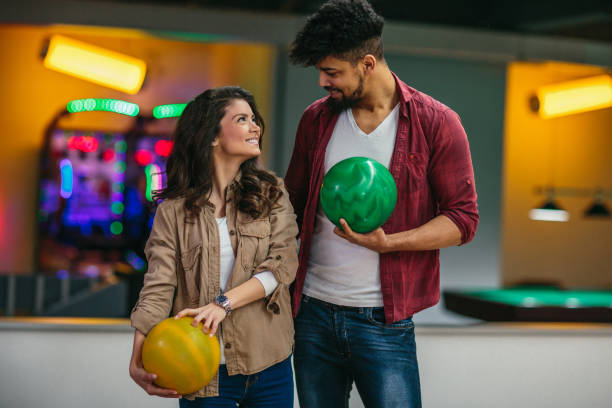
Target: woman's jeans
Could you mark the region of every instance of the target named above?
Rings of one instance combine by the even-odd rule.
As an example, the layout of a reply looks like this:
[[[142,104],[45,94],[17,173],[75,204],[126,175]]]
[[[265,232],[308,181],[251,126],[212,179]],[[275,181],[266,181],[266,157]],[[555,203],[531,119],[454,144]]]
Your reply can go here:
[[[338,306],[303,295],[295,326],[295,340],[294,363],[300,408],[346,408],[353,381],[366,408],[400,407],[405,408],[421,407],[420,385],[414,335],[414,326],[411,318],[389,324],[385,324],[383,308]]]
[[[285,360],[258,373],[250,375],[235,375],[229,376],[225,365],[221,365],[219,369],[219,396],[215,397],[197,398],[193,401],[182,398],[179,402],[180,408],[190,407],[195,408],[234,408],[238,407],[259,408],[294,408],[294,392],[293,375],[291,363],[291,356]]]

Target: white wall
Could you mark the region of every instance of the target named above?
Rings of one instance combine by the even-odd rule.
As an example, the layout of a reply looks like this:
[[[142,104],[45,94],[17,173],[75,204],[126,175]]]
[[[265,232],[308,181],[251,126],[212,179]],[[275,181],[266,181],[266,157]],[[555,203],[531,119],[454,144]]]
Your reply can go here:
[[[416,332],[424,407],[470,407],[557,407],[605,408],[612,405],[612,363],[612,326],[587,329],[583,326],[555,326],[495,325],[480,325],[468,327],[418,327]],[[128,376],[128,364],[131,352],[132,330],[125,324],[105,326],[87,326],[16,323],[0,319],[0,407],[23,408],[39,407],[88,408],[126,407],[135,408],[177,407],[177,402],[147,396]],[[359,399],[353,392],[350,408],[363,407]]]

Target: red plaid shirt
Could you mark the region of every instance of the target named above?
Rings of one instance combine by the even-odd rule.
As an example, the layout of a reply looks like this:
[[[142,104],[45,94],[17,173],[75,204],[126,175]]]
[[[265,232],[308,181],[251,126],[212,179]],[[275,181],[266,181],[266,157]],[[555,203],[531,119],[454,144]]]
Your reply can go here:
[[[395,180],[398,191],[397,206],[389,219],[382,227],[387,235],[419,227],[438,215],[444,215],[454,222],[461,232],[462,245],[474,237],[478,223],[477,198],[470,152],[467,137],[457,114],[449,108],[429,96],[406,85],[394,74],[400,101],[400,109],[396,139],[389,169]],[[293,314],[297,315],[308,264],[321,186],[324,175],[325,152],[339,115],[332,112],[324,98],[314,102],[305,111],[299,123],[293,152],[285,180],[300,227],[300,241],[299,264],[293,292]],[[386,321],[392,322],[407,318],[417,312],[436,304],[440,298],[439,277],[439,250],[424,251],[402,251],[380,254],[380,278]]]

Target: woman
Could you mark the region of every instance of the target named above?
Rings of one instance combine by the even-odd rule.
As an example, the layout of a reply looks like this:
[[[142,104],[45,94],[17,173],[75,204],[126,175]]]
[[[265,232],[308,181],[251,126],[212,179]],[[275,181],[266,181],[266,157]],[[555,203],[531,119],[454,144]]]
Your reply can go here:
[[[143,288],[130,317],[135,333],[129,375],[151,395],[180,398],[180,407],[293,407],[293,376],[290,359],[293,342],[293,328],[288,287],[294,278],[297,267],[297,224],[287,193],[280,179],[258,167],[263,128],[263,122],[250,93],[238,87],[208,89],[188,104],[178,121],[174,136],[174,147],[167,163],[167,187],[156,196],[164,200],[158,207],[152,230],[145,249],[148,265]],[[144,370],[140,359],[145,336],[154,325],[168,316],[172,307],[177,317],[194,316],[194,325],[203,322],[203,331],[220,335],[222,358],[219,372],[210,384],[194,394],[182,396],[171,390],[159,388],[154,383],[155,375]]]

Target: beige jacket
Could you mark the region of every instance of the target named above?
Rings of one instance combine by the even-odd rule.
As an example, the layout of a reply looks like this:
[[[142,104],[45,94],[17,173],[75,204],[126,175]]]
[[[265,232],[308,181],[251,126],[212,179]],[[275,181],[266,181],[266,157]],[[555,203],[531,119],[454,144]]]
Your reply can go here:
[[[294,333],[290,299],[288,287],[294,279],[298,264],[296,236],[298,232],[295,215],[286,190],[279,178],[283,193],[268,217],[255,219],[240,211],[234,205],[236,184],[239,176],[227,189],[226,217],[232,245],[236,258],[227,289],[240,285],[256,274],[267,270],[272,272],[279,284],[271,295],[235,310],[222,321],[222,327],[226,364],[229,375],[239,374],[248,375],[258,372],[287,358],[292,353]],[[220,292],[220,254],[218,228],[214,216],[214,207],[210,204],[205,206],[197,219],[188,219],[183,199],[163,201],[158,208],[151,233],[145,248],[148,266],[140,296],[131,313],[131,325],[146,335],[159,322],[170,315],[171,307],[173,315],[185,308],[193,308],[209,304]],[[216,375],[212,382],[187,398],[218,395],[218,379]]]

